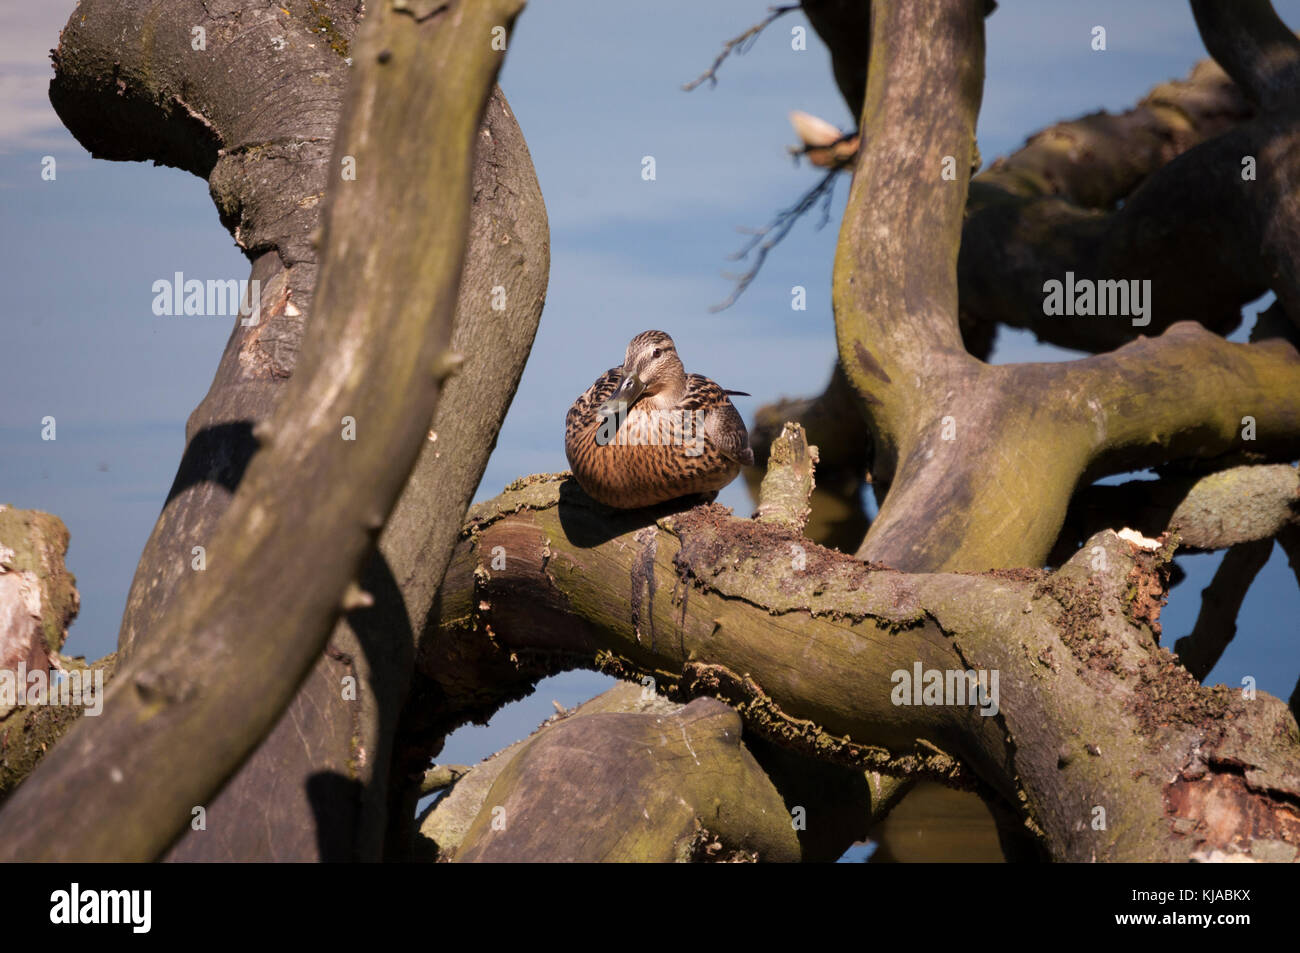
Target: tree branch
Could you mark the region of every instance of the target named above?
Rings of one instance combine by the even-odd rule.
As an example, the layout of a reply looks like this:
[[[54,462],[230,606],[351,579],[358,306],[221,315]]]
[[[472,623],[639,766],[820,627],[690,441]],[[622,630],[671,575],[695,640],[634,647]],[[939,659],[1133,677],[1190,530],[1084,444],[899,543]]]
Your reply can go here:
[[[788,558],[789,530],[727,517],[715,506],[664,516],[626,514],[617,522],[563,479],[538,477],[475,509],[445,582],[438,635],[421,656],[426,676],[444,680],[447,706],[483,696],[452,677],[444,657],[461,660],[460,677],[495,657],[525,666],[537,655],[629,676],[651,674],[660,688],[683,700],[701,693],[720,696],[739,711],[747,733],[826,759],[905,777],[936,776],[958,784],[975,784],[1015,805],[1054,859],[1184,858],[1206,845],[1228,848],[1224,830],[1252,850],[1252,813],[1261,808],[1278,822],[1300,792],[1295,773],[1300,754],[1285,706],[1264,696],[1248,705],[1237,693],[1201,688],[1154,640],[1161,589],[1157,568],[1170,553],[1144,554],[1111,533],[1100,534],[1058,574],[908,575],[882,571],[804,541],[808,559],[801,570]],[[983,717],[967,705],[895,705],[893,672],[910,672],[918,661],[923,669],[998,670],[1002,685],[998,717]],[[1224,828],[1200,826],[1209,791],[1234,792]],[[1102,831],[1091,824],[1097,805],[1126,821]],[[630,578],[642,594],[630,613],[622,607]],[[492,564],[504,552],[504,569]]]
[[[1252,100],[1267,111],[1293,109],[1300,104],[1300,42],[1279,18],[1268,0],[1235,0],[1231,4],[1211,0],[1192,0],[1191,7],[1206,49]]]
[[[797,424],[786,424],[782,434],[771,446],[768,465],[762,482],[759,507],[755,518],[761,523],[771,523],[802,532],[810,514],[809,501],[815,485],[815,467],[818,457],[818,447],[809,445],[802,427]]]
[[[719,859],[793,861],[800,857],[797,835],[778,791],[742,744],[740,717],[731,708],[713,699],[700,698],[672,714],[599,712],[561,720],[525,744],[498,776],[458,850],[457,862],[658,861]],[[556,823],[555,804],[565,804],[565,823]]]
[[[1047,562],[1055,566],[1067,560],[1087,538],[1104,529],[1133,528],[1152,539],[1171,529],[1178,532],[1182,549],[1209,551],[1224,549],[1258,540],[1272,539],[1300,519],[1300,471],[1288,464],[1235,467],[1202,476],[1165,474],[1158,480],[1136,480],[1117,485],[1090,485],[1074,495],[1061,533]]]
[[[101,719],[79,724],[9,801],[0,817],[0,852],[9,859],[150,859],[158,855],[273,725],[316,660],[343,607],[345,586],[356,576],[416,460],[437,401],[467,233],[472,145],[500,58],[486,42],[469,42],[513,20],[522,3],[505,0],[493,4],[457,5],[422,25],[381,5],[364,24],[339,138],[376,172],[330,195],[317,316],[286,399],[257,437],[261,445],[211,543],[213,569],[191,577],[152,641],[118,674]],[[368,206],[402,210],[382,233],[360,235],[347,226]],[[363,441],[339,439],[345,416],[364,428]],[[101,794],[89,805],[77,793],[91,788]],[[78,802],[60,809],[60,798]]]
[[[1051,319],[1043,314],[1043,281],[1073,270],[1082,276],[1104,268],[1129,276],[1130,265],[1079,264],[1098,254],[1097,240],[1119,227],[1115,213],[1099,217],[1095,210],[1108,210],[1174,157],[1254,116],[1251,105],[1216,63],[1205,61],[1195,66],[1188,78],[1158,85],[1131,110],[1116,116],[1101,113],[1056,124],[1031,136],[1023,149],[999,159],[972,180],[959,262],[961,328],[968,350],[984,359],[998,323],[1031,329],[1042,341],[1091,352],[1109,350],[1135,338],[1140,330],[1153,335],[1174,321],[1193,316],[1214,330],[1228,331],[1240,322],[1240,305],[1258,294],[1261,283],[1247,271],[1245,281],[1233,280],[1234,292],[1187,279],[1187,269],[1181,267],[1173,285],[1156,275],[1162,290],[1152,296],[1152,324],[1142,330],[1125,321]],[[872,437],[857,401],[840,399],[835,377],[825,393],[816,398],[760,408],[754,423],[756,453],[766,428],[775,436],[786,419],[802,423],[822,450],[822,475],[840,453],[859,453]],[[1135,237],[1118,242],[1142,260],[1161,267],[1136,236],[1141,229],[1130,213],[1121,230]],[[830,440],[815,432],[825,406],[834,406],[839,432]],[[855,478],[829,503],[854,508],[861,482]],[[1044,252],[1036,242],[1045,236],[1054,252]]]
[[[143,16],[140,3],[84,0],[62,35],[52,93],[61,115],[81,140],[108,157],[168,161],[201,174],[215,165],[210,184],[228,227],[249,249],[263,249],[253,270],[264,291],[259,325],[235,328],[209,393],[191,419],[181,470],[137,570],[120,640],[129,654],[157,628],[191,569],[191,547],[206,547],[256,445],[250,433],[278,405],[298,358],[302,326],[311,315],[322,194],[331,180],[346,187],[376,170],[331,159],[359,5],[349,0],[278,5],[173,3],[152,11],[149,30],[121,29]],[[523,137],[500,90],[493,90],[475,144],[472,218],[451,347],[465,362],[445,387],[428,441],[360,581],[375,605],[349,612],[336,628],[328,649],[271,735],[209,806],[214,822],[200,835],[186,833],[168,858],[191,861],[237,857],[248,860],[379,859],[392,820],[409,821],[415,810],[387,803],[390,793],[406,800],[417,783],[427,740],[402,740],[390,774],[389,756],[411,673],[413,645],[527,357],[544,299],[549,260],[545,209]],[[387,211],[373,207],[349,226],[365,234],[387,223]],[[337,687],[345,676],[359,683],[356,700],[343,699]],[[192,50],[192,25],[204,28],[208,50]],[[308,737],[299,728],[306,720],[316,726]],[[265,797],[274,784],[283,796]]]
[[[722,50],[707,70],[694,80],[683,85],[683,90],[691,91],[708,81],[712,86],[717,84],[717,71],[725,60],[733,53],[742,54],[748,51],[766,27],[780,17],[801,7],[800,2],[785,5],[770,7],[766,17],[743,32],[725,43]]]
[[[910,3],[878,1],[872,3],[872,45],[868,92],[860,127],[865,143],[846,209],[835,260],[833,290],[840,361],[862,399],[872,406],[877,430],[877,453],[893,455],[901,438],[893,425],[896,414],[917,397],[925,382],[946,373],[950,364],[968,362],[957,327],[957,255],[967,194],[968,176],[943,177],[946,163],[963,173],[969,168],[983,79],[983,18],[977,5],[964,0],[930,0]]]

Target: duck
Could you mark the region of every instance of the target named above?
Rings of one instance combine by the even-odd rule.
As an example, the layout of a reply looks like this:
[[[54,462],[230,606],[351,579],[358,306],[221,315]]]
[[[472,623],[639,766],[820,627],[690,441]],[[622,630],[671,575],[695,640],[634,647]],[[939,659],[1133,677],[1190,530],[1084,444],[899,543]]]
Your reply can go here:
[[[585,493],[598,502],[617,509],[635,509],[698,494],[710,501],[755,459],[744,422],[729,398],[749,394],[724,389],[706,376],[686,373],[672,337],[663,331],[653,330],[636,335],[627,346],[623,363],[605,372],[572,404],[566,415],[565,450],[574,478]]]

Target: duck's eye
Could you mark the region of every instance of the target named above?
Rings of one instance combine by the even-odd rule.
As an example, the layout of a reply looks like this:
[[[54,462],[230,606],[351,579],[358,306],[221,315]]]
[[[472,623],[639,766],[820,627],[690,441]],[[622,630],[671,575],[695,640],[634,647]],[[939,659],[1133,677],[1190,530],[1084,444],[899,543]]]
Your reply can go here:
[[[662,353],[662,349],[657,347],[652,350],[652,359],[656,359],[660,357]]]

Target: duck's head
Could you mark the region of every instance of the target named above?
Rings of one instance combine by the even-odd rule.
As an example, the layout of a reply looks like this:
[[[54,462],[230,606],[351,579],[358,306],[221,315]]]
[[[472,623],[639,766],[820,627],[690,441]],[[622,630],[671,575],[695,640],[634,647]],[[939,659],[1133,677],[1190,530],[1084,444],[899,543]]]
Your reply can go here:
[[[639,399],[653,398],[667,406],[674,406],[686,392],[686,381],[684,369],[671,337],[663,331],[647,331],[638,335],[629,343],[622,367],[622,373],[616,391],[600,408],[600,414],[626,413]]]

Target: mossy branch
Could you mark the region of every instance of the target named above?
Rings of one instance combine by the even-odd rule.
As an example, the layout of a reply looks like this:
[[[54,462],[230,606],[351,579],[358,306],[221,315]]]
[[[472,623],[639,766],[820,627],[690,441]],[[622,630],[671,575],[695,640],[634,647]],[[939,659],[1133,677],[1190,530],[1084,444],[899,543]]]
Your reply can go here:
[[[0,812],[0,855],[7,859],[155,859],[272,726],[325,646],[348,583],[355,579],[424,442],[440,389],[433,370],[447,346],[465,248],[473,140],[502,56],[491,49],[491,29],[512,22],[521,0],[445,5],[437,16],[419,22],[382,3],[365,19],[339,136],[373,172],[331,193],[316,316],[294,377],[209,547],[210,569],[187,578],[181,600],[160,623],[162,631],[117,674],[100,720],[82,719]],[[360,234],[348,228],[359,209],[370,205],[396,210],[384,232]],[[361,440],[342,440],[345,416],[361,428]]]
[[[667,514],[608,511],[585,498],[568,479],[551,477],[528,480],[474,510],[445,582],[438,633],[422,649],[422,672],[441,687],[442,719],[474,711],[500,681],[475,682],[468,674],[512,665],[522,671],[539,655],[632,678],[652,675],[658,687],[681,701],[699,693],[719,695],[737,709],[749,733],[810,756],[901,777],[936,777],[977,787],[1015,808],[1055,859],[1185,858],[1198,845],[1171,830],[1164,796],[1228,784],[1221,766],[1243,755],[1270,781],[1239,799],[1230,828],[1241,834],[1255,809],[1295,798],[1295,724],[1276,698],[1247,703],[1229,692],[1202,688],[1155,643],[1164,565],[1173,545],[1148,553],[1108,532],[1098,534],[1056,575],[1029,570],[980,574],[903,574],[883,570],[801,540],[787,528],[728,517],[718,506]],[[896,705],[895,672],[923,669],[998,670],[1002,687],[998,717],[985,717],[965,705]],[[1097,831],[1080,804],[1102,805],[1126,823]]]

